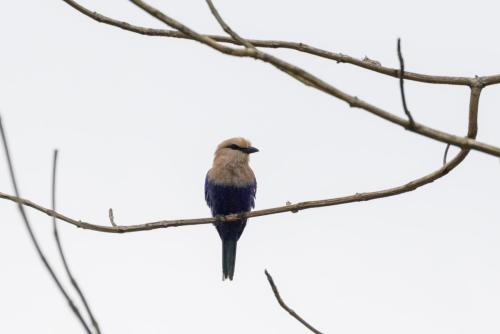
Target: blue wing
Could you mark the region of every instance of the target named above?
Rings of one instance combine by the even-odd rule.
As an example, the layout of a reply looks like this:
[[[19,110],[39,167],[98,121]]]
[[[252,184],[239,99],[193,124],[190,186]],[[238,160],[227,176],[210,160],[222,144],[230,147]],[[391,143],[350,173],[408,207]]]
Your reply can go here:
[[[204,187],[205,195],[205,199],[208,206],[210,209],[212,206],[212,204],[209,191],[209,187],[208,172],[205,178],[205,183]]]

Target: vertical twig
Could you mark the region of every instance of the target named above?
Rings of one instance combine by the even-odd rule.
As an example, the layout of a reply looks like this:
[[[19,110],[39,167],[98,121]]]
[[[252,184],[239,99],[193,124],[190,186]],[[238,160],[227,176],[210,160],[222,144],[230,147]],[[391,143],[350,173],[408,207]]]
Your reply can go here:
[[[278,302],[281,307],[286,311],[293,317],[296,319],[312,332],[316,334],[322,334],[321,332],[316,329],[307,322],[296,313],[295,311],[288,307],[282,299],[276,286],[272,277],[267,270],[265,270],[265,274],[274,294],[274,295]]]
[[[60,282],[53,269],[46,258],[40,246],[29,221],[23,205],[17,201],[18,209],[33,244],[42,262],[61,293],[62,293],[72,311],[78,319],[85,331],[89,334],[91,334],[91,331],[83,318],[79,310]],[[11,181],[16,197],[20,198],[20,191],[19,193],[13,165],[11,158],[7,140],[5,132],[3,128],[1,117],[0,118],[0,130],[2,141],[4,151],[8,165]]]
[[[444,152],[443,161],[443,165],[446,165],[447,161],[447,157],[449,150],[449,149],[451,145],[449,144],[448,143]]]
[[[400,65],[399,78],[400,89],[403,107],[404,111],[407,116],[409,120],[409,128],[414,128],[415,125],[414,120],[407,106],[405,93],[404,86],[404,73],[405,69],[403,55],[402,57],[401,44],[401,40],[402,39],[398,38],[397,43],[397,51]]]
[[[62,245],[59,235],[57,224],[57,220],[55,216],[52,216],[53,229],[53,233],[61,259],[68,277],[72,285],[77,293],[85,308],[89,316],[96,333],[99,334],[101,333],[98,323],[95,318],[86,298],[78,283],[72,273],[69,267]],[[52,187],[51,191],[52,203],[52,211],[56,211],[56,176],[57,166],[58,150],[54,150],[53,158],[52,179]]]
[[[113,209],[111,208],[109,208],[108,214],[110,222],[113,227],[116,227],[117,226],[114,220],[114,216]]]

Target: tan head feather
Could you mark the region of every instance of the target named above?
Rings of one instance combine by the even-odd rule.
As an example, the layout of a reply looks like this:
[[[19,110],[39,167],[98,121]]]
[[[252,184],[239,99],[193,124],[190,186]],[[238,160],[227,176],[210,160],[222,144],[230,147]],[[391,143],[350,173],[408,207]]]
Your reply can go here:
[[[235,149],[234,144],[237,148],[246,149],[252,148],[250,141],[241,137],[236,137],[225,140],[219,144],[215,152],[215,154],[212,167],[208,174],[209,179],[218,183],[223,184],[239,186],[244,186],[253,183],[255,178],[253,172],[249,166],[249,154],[239,149]]]

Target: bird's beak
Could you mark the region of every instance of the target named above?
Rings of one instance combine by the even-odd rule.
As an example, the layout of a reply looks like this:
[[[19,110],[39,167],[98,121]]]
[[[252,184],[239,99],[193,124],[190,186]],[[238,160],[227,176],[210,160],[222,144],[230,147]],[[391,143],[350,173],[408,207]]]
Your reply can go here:
[[[257,148],[253,147],[250,147],[242,149],[242,151],[248,154],[259,152],[259,150]]]

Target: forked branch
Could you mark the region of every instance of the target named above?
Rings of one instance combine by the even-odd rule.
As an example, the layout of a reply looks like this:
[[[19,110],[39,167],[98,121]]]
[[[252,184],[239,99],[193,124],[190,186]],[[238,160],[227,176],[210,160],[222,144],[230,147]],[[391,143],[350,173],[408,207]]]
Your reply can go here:
[[[225,54],[240,57],[250,57],[261,60],[270,64],[290,75],[301,82],[342,100],[352,107],[363,109],[379,117],[408,129],[413,132],[444,143],[463,148],[467,148],[500,157],[500,148],[489,144],[480,142],[470,138],[457,136],[417,123],[411,127],[409,120],[399,117],[360,99],[344,92],[327,83],[299,67],[295,66],[269,54],[249,48],[243,49],[235,49],[220,43],[242,44],[242,40],[238,41],[231,37],[200,34],[153,7],[142,1],[136,0],[130,1],[175,30],[154,29],[138,26],[108,17],[84,7],[73,0],[62,0],[80,12],[96,21],[137,33],[152,36],[160,36],[195,40]],[[272,48],[288,48],[333,60],[352,64],[369,70],[399,78],[401,73],[400,69],[389,68],[341,54],[327,51],[312,47],[302,43],[298,43],[279,41],[246,40],[244,40],[255,47]],[[489,85],[500,83],[500,75],[494,75],[478,77],[458,77],[426,75],[404,71],[403,78],[407,80],[413,80],[422,82],[439,84],[462,85],[472,87],[485,87]]]
[[[429,138],[463,148],[476,150],[500,157],[500,148],[487,144],[479,142],[470,137],[461,137],[454,135],[414,122],[412,127],[409,120],[402,118],[380,108],[370,104],[355,96],[350,95],[346,93],[299,67],[291,64],[279,58],[254,48],[249,48],[241,49],[228,47],[216,41],[205,35],[200,34],[185,25],[170,17],[156,8],[140,0],[131,0],[135,5],[172,28],[176,29],[197,41],[227,55],[241,57],[248,57],[261,60],[277,68],[305,84],[346,102],[352,107],[359,108],[369,112],[388,121],[399,125],[407,129],[412,132],[425,136]],[[471,87],[482,88],[484,85],[480,77],[476,77],[471,83]]]

